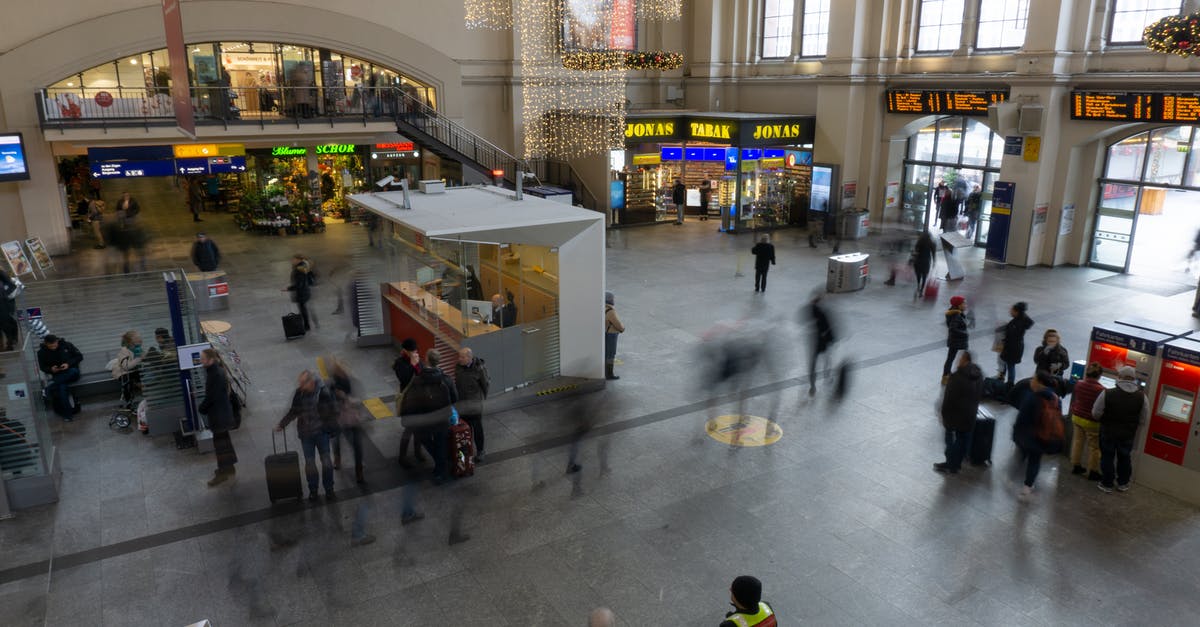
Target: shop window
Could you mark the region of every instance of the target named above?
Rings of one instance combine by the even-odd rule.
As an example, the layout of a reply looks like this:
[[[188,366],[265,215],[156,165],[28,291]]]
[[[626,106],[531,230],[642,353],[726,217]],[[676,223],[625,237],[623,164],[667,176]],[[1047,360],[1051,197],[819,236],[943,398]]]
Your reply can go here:
[[[938,122],[937,143],[935,158],[937,162],[955,163],[959,162],[963,131],[963,118],[957,117],[953,118],[944,118]]]
[[[830,14],[830,0],[805,0],[803,6],[801,52],[802,57],[821,57],[827,55]]]
[[[949,52],[959,48],[964,14],[964,0],[921,0],[920,7],[917,48],[918,52]]]
[[[1019,48],[1024,44],[1030,0],[980,0],[980,9],[976,42],[976,48],[982,50]]]
[[[791,54],[794,8],[794,0],[764,0],[762,43],[762,58],[766,59],[787,57]]]
[[[1181,185],[1184,166],[1191,140],[1192,128],[1186,126],[1155,130],[1151,135],[1149,146],[1149,160],[1146,166],[1144,181],[1148,183],[1155,183],[1169,185]]]
[[[1143,32],[1146,27],[1161,18],[1181,13],[1183,4],[1180,0],[1113,0],[1109,25],[1109,43],[1119,45],[1141,45],[1143,40]]]
[[[1120,180],[1140,180],[1145,156],[1147,135],[1142,133],[1122,140],[1110,147],[1106,167],[1105,178]]]

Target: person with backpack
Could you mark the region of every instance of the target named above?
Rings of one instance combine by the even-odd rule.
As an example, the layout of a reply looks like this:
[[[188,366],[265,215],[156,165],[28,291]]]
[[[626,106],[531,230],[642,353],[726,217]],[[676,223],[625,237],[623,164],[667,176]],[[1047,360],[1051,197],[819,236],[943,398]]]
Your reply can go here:
[[[413,378],[402,398],[399,415],[404,426],[413,429],[415,437],[434,460],[434,481],[439,484],[448,480],[448,436],[453,405],[458,399],[456,388],[439,367],[440,358],[436,351],[428,351],[421,369]]]
[[[998,356],[1003,367],[996,377],[1003,377],[1005,381],[1011,384],[1016,383],[1016,365],[1021,362],[1024,350],[1024,333],[1034,325],[1034,321],[1026,314],[1027,306],[1026,302],[1016,302],[1010,310],[1010,320],[996,330],[998,334],[1002,334],[1000,355]]]
[[[964,458],[970,449],[970,443],[982,395],[983,374],[980,368],[972,362],[972,357],[970,351],[962,351],[956,369],[947,383],[941,405],[942,424],[945,430],[945,462],[933,464],[934,470],[941,473],[958,474]]]
[[[1098,488],[1103,492],[1112,493],[1116,479],[1116,489],[1123,492],[1129,490],[1132,470],[1131,456],[1139,425],[1148,419],[1150,412],[1150,405],[1137,380],[1135,367],[1125,365],[1118,368],[1118,381],[1115,388],[1107,390],[1098,396],[1092,410],[1092,419],[1100,424],[1099,434],[1101,478]]]
[[[303,370],[298,378],[298,383],[289,410],[275,427],[275,432],[282,432],[287,425],[293,421],[297,423],[297,435],[301,442],[305,461],[304,468],[309,490],[309,501],[318,501],[318,473],[316,458],[320,457],[320,480],[324,487],[327,500],[335,500],[334,489],[334,476],[330,446],[330,437],[337,432],[337,415],[336,402],[331,393],[311,371]]]
[[[483,359],[475,357],[471,348],[465,347],[459,350],[456,367],[455,386],[460,402],[460,416],[470,426],[476,450],[475,462],[483,461],[485,440],[482,422],[483,412],[483,402],[489,393],[490,377]]]
[[[392,369],[396,376],[399,383],[397,414],[398,416],[405,391],[415,376],[421,369],[421,362],[417,342],[411,338],[406,338],[401,343],[401,353],[393,363]],[[403,428],[399,450],[398,462],[401,466],[407,468],[412,465],[407,460],[407,450],[411,444],[415,458],[418,463],[423,463],[426,459],[421,450],[420,443],[414,437],[414,430],[410,428]]]
[[[605,380],[617,380],[621,377],[614,374],[615,358],[619,335],[624,332],[625,328],[619,317],[615,308],[615,295],[611,292],[605,292]]]
[[[1073,435],[1071,441],[1070,459],[1073,466],[1072,474],[1079,475],[1087,474],[1087,479],[1091,481],[1099,481],[1101,477],[1099,466],[1101,455],[1099,440],[1100,424],[1094,420],[1093,408],[1098,397],[1104,393],[1106,388],[1099,382],[1103,371],[1101,364],[1092,361],[1086,368],[1084,378],[1075,384],[1073,389],[1070,409],[1073,426]],[[1087,467],[1081,465],[1083,451],[1085,444],[1088,450]]]
[[[1024,484],[1018,496],[1023,501],[1031,500],[1035,482],[1040,470],[1042,454],[1058,452],[1062,445],[1062,417],[1059,408],[1059,399],[1053,390],[1055,385],[1054,377],[1047,372],[1038,372],[1029,382],[1030,392],[1022,401],[1013,428],[1012,440],[1026,461]]]
[[[947,356],[944,363],[941,384],[945,385],[948,383],[956,355],[961,350],[969,350],[969,332],[970,322],[967,316],[967,305],[965,297],[956,295],[950,298],[950,307],[945,313],[945,323],[947,327]]]

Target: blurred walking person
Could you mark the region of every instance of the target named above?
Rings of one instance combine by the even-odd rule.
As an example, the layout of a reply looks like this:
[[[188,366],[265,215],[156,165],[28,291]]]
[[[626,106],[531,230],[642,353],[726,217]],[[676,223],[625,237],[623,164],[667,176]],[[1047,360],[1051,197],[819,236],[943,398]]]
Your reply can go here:
[[[924,292],[927,280],[935,261],[937,247],[927,228],[919,236],[914,246],[910,263],[916,276],[916,290],[914,294],[914,300],[921,298]]]
[[[397,399],[396,415],[400,415],[402,401],[405,392],[414,377],[421,369],[420,353],[416,341],[411,338],[407,338],[402,341],[400,354],[393,363],[392,368],[399,384]],[[426,459],[422,452],[420,443],[415,439],[415,429],[405,427],[402,432],[399,450],[398,463],[405,468],[410,467],[411,463],[407,459],[407,450],[411,443],[415,459],[419,463],[423,463]]]
[[[751,252],[755,258],[755,292],[765,292],[767,283],[767,275],[771,265],[776,265],[775,248],[771,243],[768,235],[762,235],[758,243],[752,248]]]
[[[958,350],[965,351],[969,349],[969,322],[966,312],[968,307],[964,296],[957,295],[950,298],[950,307],[945,313],[945,323],[947,327],[947,355],[943,366],[942,385],[946,385],[949,380],[952,366]]]
[[[214,475],[208,482],[208,487],[214,487],[235,476],[236,472],[237,455],[232,442],[230,431],[236,427],[228,380],[215,350],[210,348],[202,350],[200,359],[205,371],[205,397],[198,407],[199,411],[206,415],[206,424],[213,434],[213,444],[217,465]]]
[[[455,373],[455,383],[459,401],[457,406],[460,416],[471,428],[476,451],[475,462],[483,462],[485,440],[483,422],[483,402],[489,393],[490,377],[483,359],[474,356],[471,348],[465,347],[459,350]]]
[[[615,358],[619,336],[625,329],[615,309],[615,298],[613,292],[605,292],[605,380],[617,380],[621,377],[614,374]]]
[[[432,350],[427,352],[421,369],[414,377],[401,399],[400,414],[402,424],[413,430],[414,436],[434,460],[434,481],[439,484],[449,480],[448,463],[448,454],[450,418],[454,403],[458,400],[455,386],[439,367],[440,358],[437,352]]]
[[[810,383],[809,396],[815,396],[816,392],[817,368],[818,360],[821,355],[826,354],[826,366],[831,366],[831,359],[828,353],[836,339],[833,326],[828,313],[822,305],[822,295],[818,292],[813,296],[808,309],[808,316],[813,325],[813,339],[809,365],[809,373]]]
[[[319,326],[315,318],[311,316],[307,306],[312,294],[312,287],[315,283],[315,277],[312,271],[312,263],[302,255],[297,254],[292,257],[292,263],[289,286],[284,291],[292,292],[292,300],[297,304],[306,332],[310,331],[312,326]]]
[[[342,456],[341,451],[342,440],[348,440],[352,450],[356,484],[365,484],[363,460],[363,440],[365,436],[362,429],[359,404],[352,395],[353,387],[352,379],[346,366],[339,358],[328,358],[330,379],[329,386],[337,402],[339,430],[338,434],[333,437],[331,445],[335,469],[340,469]]]
[[[1042,455],[1047,452],[1037,436],[1038,425],[1047,406],[1052,405],[1056,407],[1059,401],[1052,388],[1055,384],[1052,376],[1045,372],[1038,372],[1030,381],[1030,390],[1021,403],[1013,428],[1012,439],[1026,463],[1023,487],[1019,493],[1019,498],[1024,501],[1032,497],[1034,485],[1040,470]]]
[[[941,405],[942,424],[945,430],[945,462],[933,464],[934,470],[942,473],[955,474],[959,472],[964,458],[968,453],[982,395],[983,383],[983,375],[981,369],[973,363],[971,353],[964,350],[960,355],[957,368],[948,380]]]

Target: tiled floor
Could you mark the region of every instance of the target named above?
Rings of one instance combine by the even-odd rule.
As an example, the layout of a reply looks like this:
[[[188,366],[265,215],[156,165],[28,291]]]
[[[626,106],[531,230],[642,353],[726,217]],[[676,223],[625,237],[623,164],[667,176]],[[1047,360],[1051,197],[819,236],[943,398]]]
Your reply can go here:
[[[299,246],[327,268],[341,265],[357,227],[336,225],[325,235],[283,239],[242,235],[208,215],[204,225],[225,249],[236,297],[227,318],[260,392],[235,440],[241,460],[237,480],[214,490],[204,486],[214,462],[161,441],[110,432],[97,418],[55,427],[64,465],[62,501],[0,523],[0,620],[7,625],[184,625],[207,617],[216,625],[578,625],[595,605],[612,607],[623,625],[716,625],[727,608],[728,582],[738,573],[756,574],[784,624],[845,625],[1194,625],[1199,623],[1200,510],[1141,487],[1117,496],[1102,494],[1057,458],[1045,464],[1033,503],[1019,504],[1009,431],[1013,411],[998,407],[997,466],[944,478],[929,467],[940,458],[941,434],[933,409],[945,349],[940,306],[913,303],[906,288],[883,286],[884,262],[874,258],[874,281],[864,292],[829,296],[842,338],[835,355],[858,365],[849,399],[835,405],[824,383],[815,399],[807,395],[807,344],[797,323],[800,305],[825,279],[825,250],[812,251],[798,233],[782,232],[767,294],[753,293],[748,236],[718,235],[712,222],[622,230],[610,235],[608,279],[628,331],[619,341],[620,379],[588,402],[599,424],[583,445],[581,476],[562,475],[576,401],[568,399],[488,417],[489,459],[473,478],[437,488],[423,485],[417,499],[427,519],[400,527],[401,479],[393,462],[400,429],[393,419],[371,423],[368,466],[372,490],[360,493],[344,470],[337,480],[342,498],[334,504],[269,511],[260,459],[271,450],[267,426],[280,414],[296,370],[328,352],[347,356],[371,393],[391,393],[390,350],[351,348],[345,317],[331,317],[332,295],[323,295],[321,331],[286,345],[279,336],[279,294],[291,252]],[[980,321],[971,342],[987,356],[991,328],[1013,300],[1027,300],[1036,325],[1030,338],[1053,325],[1078,359],[1092,324],[1134,314],[1192,327],[1190,293],[1166,298],[1088,282],[1107,273],[1076,268],[983,270],[976,252],[966,282],[943,291],[968,293]],[[778,420],[785,436],[769,448],[730,449],[703,435],[705,418],[734,410],[733,399],[706,385],[700,339],[718,323],[744,320],[744,345],[766,339],[772,361],[747,386],[746,411]],[[188,221],[157,250],[184,263]],[[378,541],[366,547],[350,548],[351,525],[360,516]],[[80,273],[100,267],[90,248],[61,265]],[[448,547],[448,529],[457,516],[471,540]]]

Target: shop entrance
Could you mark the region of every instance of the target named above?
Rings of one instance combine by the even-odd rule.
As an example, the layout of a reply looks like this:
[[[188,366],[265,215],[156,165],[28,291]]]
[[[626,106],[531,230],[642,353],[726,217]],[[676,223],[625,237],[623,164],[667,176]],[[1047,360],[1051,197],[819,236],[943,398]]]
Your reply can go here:
[[[1100,191],[1090,256],[1090,265],[1119,272],[1159,277],[1192,284],[1191,270],[1200,270],[1200,258],[1190,259],[1200,230],[1200,159],[1193,158],[1200,136],[1191,125],[1146,131],[1121,140],[1109,148],[1104,178],[1099,181]]]

